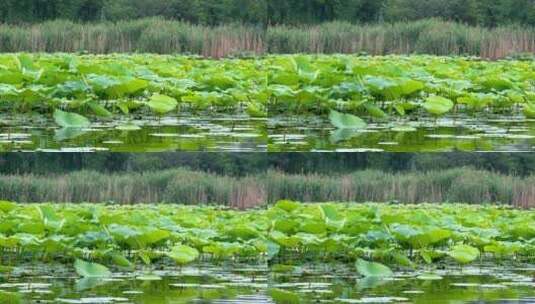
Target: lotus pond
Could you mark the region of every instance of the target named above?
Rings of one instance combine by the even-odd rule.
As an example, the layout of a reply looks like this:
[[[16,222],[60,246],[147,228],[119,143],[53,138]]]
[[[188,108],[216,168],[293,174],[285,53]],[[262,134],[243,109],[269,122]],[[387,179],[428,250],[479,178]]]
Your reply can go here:
[[[150,151],[155,150],[227,150],[229,145],[241,147],[244,140],[252,137],[248,123],[257,121],[263,131],[261,139],[245,145],[245,150],[298,151],[445,151],[456,150],[479,151],[532,151],[534,143],[535,93],[535,62],[518,60],[487,61],[471,57],[395,56],[374,57],[350,55],[271,55],[263,57],[213,60],[190,56],[135,54],[93,55],[73,54],[1,54],[0,59],[0,112],[9,119],[2,118],[0,134],[3,151],[70,148]],[[119,135],[116,129],[134,124],[148,126],[141,134],[136,134],[137,144]],[[181,116],[188,121],[163,132],[156,130],[152,121],[171,119]],[[238,128],[228,137],[228,129],[220,130],[211,121],[221,115],[235,121]],[[178,137],[190,139],[170,143],[160,137]],[[194,128],[198,124],[206,124],[207,134]],[[28,140],[28,129],[47,130],[35,132]],[[100,134],[84,131],[98,129]],[[9,133],[20,134],[17,139]],[[240,121],[246,121],[240,130]]]
[[[474,118],[464,116],[450,117],[434,119],[429,118],[416,121],[401,119],[394,121],[369,123],[365,128],[357,129],[337,129],[332,127],[328,120],[317,117],[299,117],[295,118],[278,117],[270,120],[268,124],[268,150],[274,152],[284,151],[315,152],[439,152],[461,151],[478,152],[535,152],[535,120],[521,117],[509,117],[501,116]]]
[[[175,151],[262,151],[266,149],[265,128],[266,111],[262,77],[259,75],[258,62],[251,60],[231,60],[213,61],[184,56],[126,55],[21,54],[2,54],[0,60],[0,151],[36,150],[73,151]]]
[[[21,117],[5,117],[0,124],[0,151],[31,151],[54,152],[94,152],[99,151],[132,152],[189,151],[219,151],[242,152],[259,152],[267,150],[267,140],[265,124],[265,119],[233,115],[223,115],[198,117],[169,115],[163,118],[153,117],[139,117],[135,119],[117,119],[110,121],[94,122],[83,128],[62,128],[54,126],[50,121],[38,115]]]
[[[97,204],[30,204],[0,203],[0,297],[14,301],[80,303],[175,303],[203,302],[226,303],[313,303],[317,302],[348,303],[469,303],[479,301],[491,303],[514,303],[520,299],[528,303],[535,300],[533,259],[535,250],[535,212],[504,207],[450,204],[442,205],[354,204],[342,203],[304,204],[291,201],[281,201],[271,207],[244,211],[232,210],[220,207],[171,205],[146,205],[124,206]]]
[[[424,269],[394,272],[391,278],[365,278],[355,273],[353,268],[340,264],[305,265],[288,272],[282,272],[276,267],[260,264],[200,264],[179,268],[169,265],[142,268],[129,272],[115,271],[107,278],[81,278],[64,264],[21,264],[8,275],[0,274],[0,299],[2,303],[71,303],[75,304],[130,303],[154,304],[161,303],[225,303],[248,304],[341,303],[419,303],[423,304],[476,303],[494,303],[506,304],[535,302],[535,284],[532,280],[533,268],[479,265],[460,268]]]
[[[535,85],[534,81],[535,65],[534,61],[485,61],[475,58],[423,56],[405,56],[365,57],[342,55],[327,55],[311,56],[293,55],[270,57],[270,98],[269,145],[271,151],[384,151],[401,152],[424,151],[532,151],[534,144]]]

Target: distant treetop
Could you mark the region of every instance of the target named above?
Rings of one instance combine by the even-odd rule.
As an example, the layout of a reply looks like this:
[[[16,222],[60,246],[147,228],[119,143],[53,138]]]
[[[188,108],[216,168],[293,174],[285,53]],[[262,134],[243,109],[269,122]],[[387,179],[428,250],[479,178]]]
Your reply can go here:
[[[273,24],[307,24],[328,21],[339,20],[360,23],[410,21],[427,18],[442,18],[446,20],[461,22],[466,24],[492,27],[500,25],[505,25],[513,23],[535,25],[535,0],[329,0],[270,0],[268,6],[268,23]]]
[[[162,16],[166,18],[186,21],[199,24],[212,25],[234,22],[252,24],[264,24],[268,21],[266,17],[267,9],[266,0],[228,0],[224,1],[216,0],[122,0],[1,0],[0,5],[0,21],[10,23],[25,23],[40,22],[53,19],[65,19],[88,22],[101,21],[114,21],[156,16]]]
[[[425,18],[436,17],[474,25],[489,26],[505,25],[513,23],[531,25],[535,25],[535,0],[357,0],[188,0],[20,0],[1,0],[0,5],[0,22],[15,23],[26,23],[39,22],[52,19],[68,19],[78,21],[113,21],[154,16],[159,16],[201,24],[210,25],[233,22],[262,25],[271,24],[313,24],[327,21],[340,20],[356,23],[365,23],[407,21]]]

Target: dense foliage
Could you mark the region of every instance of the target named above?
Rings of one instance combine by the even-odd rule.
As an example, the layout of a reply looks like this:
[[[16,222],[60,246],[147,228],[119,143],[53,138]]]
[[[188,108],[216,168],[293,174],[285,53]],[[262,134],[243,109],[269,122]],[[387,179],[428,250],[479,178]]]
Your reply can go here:
[[[437,117],[452,113],[501,113],[516,114],[519,106],[525,116],[535,117],[535,93],[532,82],[535,70],[534,61],[499,61],[495,62],[483,61],[476,58],[457,58],[422,56],[408,56],[365,57],[338,55],[326,56],[289,55],[291,56],[270,56],[265,59],[268,72],[270,99],[270,114],[285,113],[303,114],[308,113],[330,113],[331,122],[339,129],[355,129],[365,127],[367,123],[355,116],[341,113],[345,112],[380,119],[398,116],[416,116],[429,115]]]
[[[268,2],[268,19],[271,24],[292,24],[317,23],[326,21],[341,20],[353,22],[401,21],[423,19],[421,18],[437,17],[474,25],[493,26],[514,23],[535,24],[535,3],[531,0],[452,0],[448,1],[436,0],[349,0],[327,1],[314,1],[306,0],[292,1],[277,0]]]
[[[157,171],[168,169],[186,168],[197,171],[210,172],[228,176],[241,176],[261,174],[270,169],[291,174],[323,174],[332,176],[362,170],[378,170],[387,173],[397,172],[414,173],[466,167],[499,173],[504,175],[529,176],[535,171],[535,153],[373,153],[224,153],[207,152],[190,153],[186,152],[158,153],[109,153],[103,152],[98,154],[78,153],[4,153],[0,154],[0,173],[6,175],[33,174],[34,176],[66,173],[84,170],[105,173],[136,173]]]
[[[209,260],[223,260],[236,259],[291,264],[320,259],[346,262],[357,261],[357,270],[363,275],[362,260],[373,260],[399,267],[412,267],[417,264],[432,264],[454,262],[465,264],[481,259],[520,260],[533,257],[535,231],[532,224],[534,217],[533,212],[486,206],[449,205],[443,206],[430,205],[398,206],[379,204],[301,204],[290,201],[280,201],[273,207],[266,210],[234,211],[209,207],[157,206],[114,207],[102,205],[19,205],[7,202],[0,202],[0,248],[2,261],[15,254],[19,260],[55,258],[66,261],[76,261],[75,268],[84,277],[84,271],[96,267],[105,272],[105,266],[85,265],[81,259],[96,261],[106,265],[129,268],[136,264],[152,264],[169,257],[181,266],[199,259]]]
[[[535,52],[535,27],[531,26],[506,25],[493,28],[485,28],[436,19],[426,19],[408,22],[357,24],[339,21],[322,23],[315,25],[277,25],[266,28],[248,24],[228,24],[216,26],[207,26],[155,17],[115,22],[80,23],[66,20],[47,21],[42,23],[18,25],[0,24],[0,52],[57,52],[120,53],[152,53],[167,54],[184,53],[216,58],[235,56],[287,53],[367,53],[373,55],[400,54],[471,55],[494,59],[531,53]]]
[[[45,2],[38,0],[8,0],[0,2],[0,22],[33,22],[61,18],[65,19],[89,21],[129,19],[152,16],[159,16],[203,24],[216,24],[232,22],[239,22],[261,24],[289,24],[318,23],[326,21],[339,20],[355,22],[402,21],[433,17],[437,17],[476,25],[493,26],[514,23],[535,24],[535,3],[531,0],[455,0],[451,1],[429,0],[341,0],[334,1],[302,0],[291,1],[277,0],[270,1],[260,0],[235,0],[225,1],[203,0],[190,1],[184,0],[158,0],[154,1],[132,0],[54,0]]]
[[[52,113],[57,124],[63,127],[87,127],[90,120],[79,114],[96,116],[105,119],[117,114],[127,115],[134,112],[147,112],[160,115],[179,110],[196,111],[214,111],[239,112],[244,110],[252,116],[265,117],[265,79],[259,74],[260,62],[252,60],[231,60],[213,61],[181,56],[115,55],[104,56],[50,55],[5,54],[0,56],[0,97],[2,101],[0,109],[4,111]]]
[[[366,126],[366,122],[348,113],[382,120],[398,116],[441,116],[453,113],[466,113],[472,115],[484,113],[517,114],[519,108],[526,117],[535,117],[535,93],[532,82],[535,66],[533,61],[507,61],[489,62],[476,59],[421,56],[360,57],[339,55],[329,56],[272,56],[254,59],[229,59],[216,61],[182,56],[130,55],[93,56],[89,55],[5,54],[0,57],[0,87],[1,109],[5,111],[52,113],[57,124],[64,127],[83,127],[90,124],[85,115],[107,118],[120,114],[125,115],[135,112],[150,113],[161,115],[174,111],[219,111],[235,113],[243,110],[253,117],[267,117],[266,105],[271,114],[329,114],[333,125],[341,129],[360,128]]]
[[[0,3],[0,21],[10,23],[33,22],[55,19],[67,19],[81,21],[121,20],[155,16],[162,16],[174,19],[188,21],[193,23],[214,25],[223,23],[238,22],[257,24],[265,24],[267,19],[266,0],[232,0],[228,1],[206,0],[155,0],[151,1],[139,0],[53,0],[44,2],[40,0],[5,0]]]

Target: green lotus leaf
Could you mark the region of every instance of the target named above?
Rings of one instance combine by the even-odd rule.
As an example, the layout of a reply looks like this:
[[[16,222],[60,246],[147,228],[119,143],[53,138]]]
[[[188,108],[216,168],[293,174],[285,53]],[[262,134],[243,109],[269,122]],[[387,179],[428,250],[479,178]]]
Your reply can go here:
[[[110,112],[103,106],[95,102],[88,102],[87,104],[91,109],[94,113],[96,115],[100,117],[110,118],[114,115]]]
[[[427,98],[425,103],[421,106],[425,109],[431,114],[439,116],[444,114],[448,112],[453,108],[454,104],[452,101],[446,98],[438,96],[432,96]]]
[[[6,213],[8,213],[10,212],[16,208],[16,204],[12,202],[6,201],[0,201],[0,211],[2,211]]]
[[[93,263],[78,259],[77,259],[74,264],[75,269],[77,274],[85,278],[103,278],[110,277],[111,273],[109,269],[103,265],[97,263]]]
[[[275,205],[275,207],[283,210],[287,212],[292,212],[300,207],[302,205],[298,202],[296,202],[288,200],[279,200]]]
[[[370,262],[362,259],[358,259],[355,264],[356,269],[359,274],[365,277],[379,277],[384,278],[393,276],[392,270],[388,267],[382,264],[374,262]]]
[[[485,79],[481,82],[481,85],[487,89],[491,89],[498,90],[500,91],[514,88],[514,84],[510,80],[503,78],[494,77],[490,77]]]
[[[477,259],[480,255],[480,251],[476,248],[468,245],[455,245],[448,253],[448,255],[457,261],[458,263],[463,264],[467,264],[472,262]]]
[[[65,112],[58,109],[56,109],[53,115],[56,123],[61,126],[65,128],[84,128],[89,126],[90,125],[90,121],[85,117],[81,115],[74,113]]]
[[[301,303],[300,296],[296,293],[289,291],[281,289],[276,288],[272,288],[268,290],[268,292],[269,296],[274,300],[276,304],[296,304]]]
[[[170,252],[167,252],[167,256],[174,260],[177,264],[181,265],[185,265],[190,263],[196,260],[199,256],[199,252],[194,248],[184,245],[175,245],[171,250]]]
[[[384,118],[388,116],[386,113],[377,106],[372,103],[368,102],[369,103],[365,103],[364,106],[369,114],[373,117],[376,118]]]
[[[334,205],[330,204],[321,204],[319,207],[323,218],[324,218],[328,219],[332,221],[336,221],[340,219],[340,215],[337,210],[337,209]]]
[[[117,83],[110,86],[106,88],[106,94],[111,97],[117,98],[122,97],[127,95],[131,95],[135,93],[145,89],[149,86],[149,82],[142,79],[138,79],[126,78],[124,79],[120,79]]]
[[[118,266],[124,267],[126,268],[130,268],[133,266],[132,264],[123,254],[119,253],[113,253],[111,256],[112,259],[114,263]]]
[[[177,106],[178,105],[177,100],[173,98],[165,95],[156,94],[151,97],[151,98],[147,105],[155,112],[159,114],[164,114],[174,110]]]
[[[340,129],[361,129],[366,128],[367,124],[365,121],[358,117],[350,114],[346,114],[338,112],[334,110],[331,110],[329,117],[331,124]]]
[[[19,293],[4,291],[0,290],[0,300],[2,303],[9,304],[20,304],[24,303],[23,301],[23,297]]]
[[[423,82],[411,79],[407,79],[409,80],[402,81],[399,85],[403,94],[404,95],[408,96],[413,94],[424,89],[425,87],[424,83]]]
[[[526,117],[531,118],[535,118],[535,104],[531,103],[528,103],[524,104],[523,112]]]

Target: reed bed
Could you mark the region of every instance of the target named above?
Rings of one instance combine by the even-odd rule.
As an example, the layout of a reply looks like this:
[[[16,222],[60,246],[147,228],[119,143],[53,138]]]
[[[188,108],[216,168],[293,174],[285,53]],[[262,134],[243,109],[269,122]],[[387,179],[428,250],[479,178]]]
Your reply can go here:
[[[357,25],[346,22],[335,22],[325,23],[313,26],[277,26],[268,28],[266,35],[268,49],[268,53],[365,53],[373,55],[400,54],[464,55],[479,56],[485,58],[497,59],[519,54],[530,53],[535,53],[535,29],[531,27],[511,25],[492,29],[488,28],[469,26],[459,23],[443,21],[438,19],[426,19],[421,21],[363,25]]]
[[[101,54],[112,53],[129,53],[133,52],[166,54],[183,53],[195,54],[215,58],[248,54],[262,54],[264,50],[264,31],[253,26],[247,26],[236,24],[232,24],[213,27],[189,24],[184,22],[167,20],[160,18],[139,19],[139,20],[85,24],[59,20],[24,26],[0,24],[0,52],[85,52]]]
[[[56,52],[129,53],[133,52],[166,54],[187,53],[216,58],[235,56],[249,56],[271,53],[365,53],[374,55],[399,54],[470,55],[496,59],[518,54],[535,53],[535,27],[512,25],[493,28],[476,27],[437,19],[430,19],[408,22],[369,24],[354,24],[347,22],[329,22],[316,25],[298,26],[278,25],[269,27],[235,24],[213,26],[194,25],[189,23],[158,18],[147,18],[128,21],[93,23],[76,23],[60,20],[28,25],[18,25],[0,24],[0,52]]]
[[[350,174],[333,175],[311,174],[288,174],[272,170],[265,173],[242,177],[232,177],[185,169],[173,169],[141,173],[126,173],[106,174],[93,171],[82,171],[52,176],[35,175],[29,174],[0,176],[0,199],[24,202],[107,202],[121,204],[146,203],[217,204],[243,209],[274,203],[281,199],[289,199],[308,202],[342,201],[357,202],[377,201],[381,202],[420,203],[426,202],[441,203],[498,203],[523,208],[535,208],[535,176],[521,177],[468,168],[453,169],[421,172],[417,171],[396,173],[373,170],[356,171]]]

